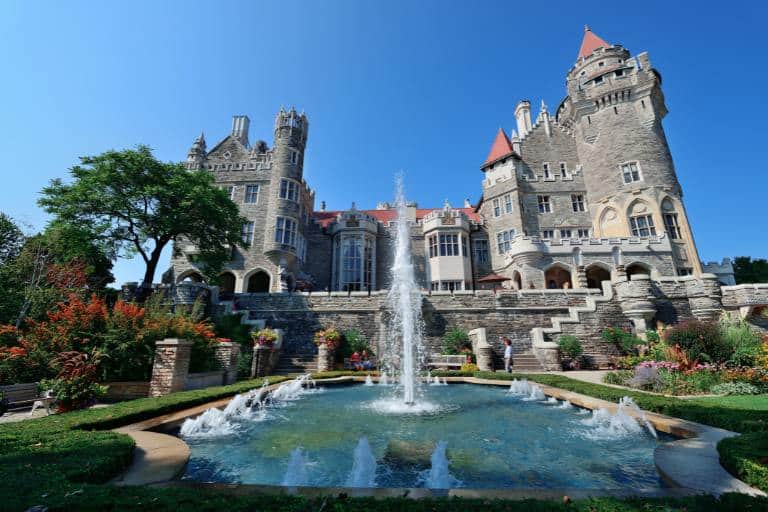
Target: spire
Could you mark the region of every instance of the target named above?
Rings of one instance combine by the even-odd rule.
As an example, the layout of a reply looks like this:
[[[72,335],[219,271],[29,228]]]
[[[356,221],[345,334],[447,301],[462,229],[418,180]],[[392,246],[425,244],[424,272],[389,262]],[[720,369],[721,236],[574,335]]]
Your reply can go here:
[[[592,32],[586,24],[584,35],[578,56],[579,59],[587,57],[593,53],[597,48],[609,48],[611,45]]]
[[[512,144],[503,129],[499,128],[489,153],[483,166],[487,165],[513,152]]]

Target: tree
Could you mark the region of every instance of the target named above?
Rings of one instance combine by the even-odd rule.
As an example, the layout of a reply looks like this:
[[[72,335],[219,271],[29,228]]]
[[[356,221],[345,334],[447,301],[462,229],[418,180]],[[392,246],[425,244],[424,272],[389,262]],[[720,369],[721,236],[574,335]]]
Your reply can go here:
[[[733,263],[734,273],[735,279],[737,284],[750,283],[764,283],[768,282],[768,260],[762,258],[753,260],[751,257],[745,256],[735,257]]]
[[[184,239],[197,246],[200,254],[198,259],[199,265],[210,267],[220,266],[226,259],[230,247],[243,244],[240,233],[244,219],[240,217],[238,207],[230,200],[225,192],[214,186],[212,175],[204,170],[186,170],[182,164],[159,162],[147,146],[139,146],[134,150],[108,151],[100,155],[81,157],[81,164],[71,168],[72,184],[65,184],[58,178],[43,189],[39,204],[56,217],[57,221],[83,229],[114,249],[115,254],[130,257],[139,254],[145,263],[146,267],[139,293],[140,298],[148,296],[162,251],[170,241]]]
[[[4,265],[18,255],[24,243],[25,237],[21,230],[15,223],[12,218],[1,212],[0,213],[0,266]]]

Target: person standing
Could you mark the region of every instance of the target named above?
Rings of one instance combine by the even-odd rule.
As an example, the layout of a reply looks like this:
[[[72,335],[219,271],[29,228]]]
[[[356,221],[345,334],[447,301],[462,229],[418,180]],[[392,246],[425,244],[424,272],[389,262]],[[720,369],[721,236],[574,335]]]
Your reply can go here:
[[[513,365],[511,340],[507,337],[501,336],[502,339],[505,346],[504,353],[504,360],[505,370],[508,374],[512,372],[512,365]]]

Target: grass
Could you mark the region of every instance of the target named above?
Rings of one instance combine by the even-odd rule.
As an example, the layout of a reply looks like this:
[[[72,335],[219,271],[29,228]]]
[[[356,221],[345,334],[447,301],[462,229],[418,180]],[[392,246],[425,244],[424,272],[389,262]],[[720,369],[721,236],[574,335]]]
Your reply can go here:
[[[511,510],[542,511],[571,510],[599,512],[608,511],[655,511],[768,510],[768,500],[728,494],[719,500],[712,497],[695,497],[680,499],[642,499],[622,500],[614,498],[575,501],[569,504],[558,501],[513,501],[438,499],[418,501],[394,498],[382,500],[336,497],[312,499],[280,496],[243,496],[191,488],[117,487],[102,484],[118,474],[130,463],[134,447],[132,438],[107,430],[117,427],[236,394],[263,385],[264,378],[220,387],[177,393],[163,397],[122,402],[106,408],[75,412],[27,421],[0,425],[0,493],[3,510],[24,510],[39,504],[50,510],[153,510],[196,511],[201,510],[364,511],[388,511],[477,510],[492,511]],[[737,426],[758,436],[765,432],[765,411],[748,411],[737,404],[699,403],[633,393],[552,375],[528,375],[530,380],[614,401],[627,394],[634,396],[641,407],[719,426]],[[348,372],[329,372],[314,376],[326,378],[352,374]],[[505,374],[475,373],[477,377],[510,378]],[[284,381],[287,377],[269,377],[270,384]],[[728,453],[737,453],[727,446]]]
[[[703,404],[716,404],[722,407],[737,409],[746,409],[764,411],[768,411],[768,394],[763,394],[759,395],[738,395],[728,396],[704,397],[686,400]]]

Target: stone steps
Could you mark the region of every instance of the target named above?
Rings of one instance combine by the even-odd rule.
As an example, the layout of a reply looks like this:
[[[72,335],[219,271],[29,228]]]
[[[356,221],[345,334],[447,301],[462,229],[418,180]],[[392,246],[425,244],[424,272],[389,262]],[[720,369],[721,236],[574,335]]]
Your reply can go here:
[[[271,373],[278,375],[311,373],[317,371],[317,360],[315,354],[283,354],[279,360],[275,368]]]

